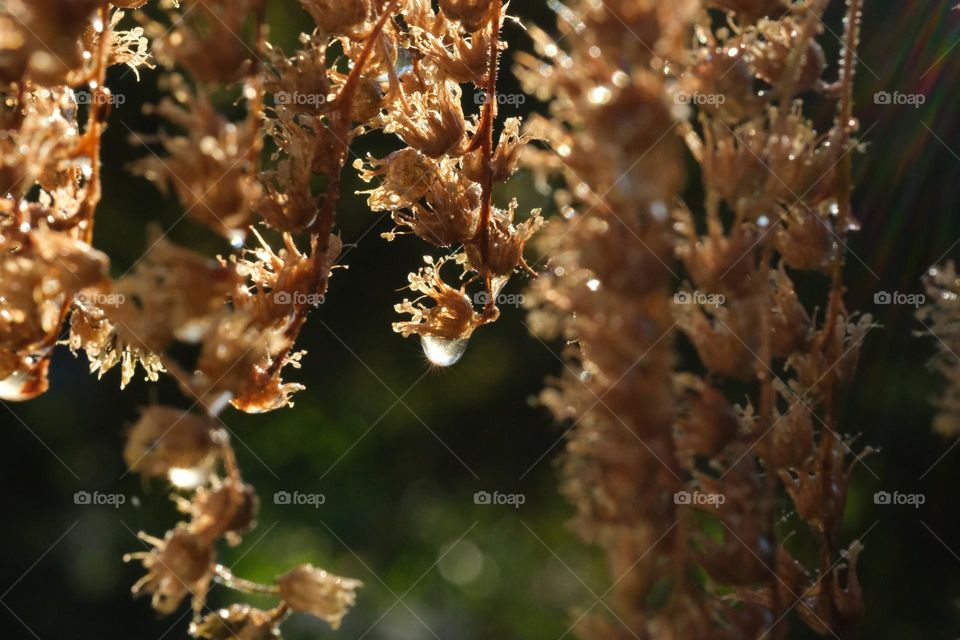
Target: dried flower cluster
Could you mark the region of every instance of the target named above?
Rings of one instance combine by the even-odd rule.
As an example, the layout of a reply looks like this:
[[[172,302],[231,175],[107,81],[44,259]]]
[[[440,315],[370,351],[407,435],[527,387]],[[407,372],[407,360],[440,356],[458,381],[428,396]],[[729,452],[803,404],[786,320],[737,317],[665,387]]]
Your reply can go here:
[[[396,306],[411,319],[395,323],[397,333],[420,336],[430,359],[443,366],[459,359],[473,330],[497,319],[496,294],[524,263],[524,244],[543,223],[537,211],[515,223],[516,201],[502,209],[494,204],[493,188],[513,175],[527,141],[516,118],[497,125],[497,79],[505,8],[500,0],[442,0],[436,10],[428,0],[300,0],[315,25],[289,57],[267,43],[264,0],[159,0],[149,14],[139,11],[146,0],[8,1],[0,12],[0,272],[0,399],[24,400],[46,391],[49,359],[66,323],[70,350],[83,351],[98,376],[119,365],[123,387],[141,366],[150,381],[170,373],[198,413],[165,406],[149,406],[129,432],[124,458],[131,471],[172,482],[184,519],[162,537],[141,534],[148,550],[126,556],[141,562],[147,574],[132,589],[151,596],[156,611],[169,614],[190,598],[195,613],[191,633],[200,638],[274,638],[288,612],[308,612],[336,626],[353,603],[358,582],[301,565],[267,586],[240,579],[216,561],[218,543],[236,544],[254,524],[258,504],[253,488],[243,482],[220,413],[229,405],[251,414],[291,406],[291,395],[303,387],[280,377],[285,366],[298,367],[302,354],[293,346],[310,310],[322,302],[342,244],[333,231],[342,178],[355,137],[373,130],[394,135],[404,146],[388,156],[355,161],[363,180],[377,183],[367,196],[372,211],[388,212],[395,225],[450,253],[408,277],[409,288],[422,296]],[[100,198],[100,139],[115,101],[105,83],[108,66],[160,67],[165,98],[146,110],[164,123],[157,135],[130,135],[147,153],[129,168],[178,200],[185,217],[223,239],[224,255],[204,256],[153,233],[144,256],[122,276],[110,278],[108,257],[90,247],[95,211]],[[213,613],[206,608],[206,594],[214,582],[239,591],[274,595],[280,602],[270,611],[239,604]],[[441,265],[450,260],[464,268],[464,283],[452,287],[440,278]],[[463,91],[483,91],[477,116],[463,115]],[[230,100],[244,110],[241,119],[229,118],[216,106]],[[192,363],[174,358],[178,345],[194,345]],[[481,295],[475,303],[467,294],[473,282]]]
[[[494,144],[497,106],[497,80],[500,52],[506,46],[499,36],[506,13],[499,0],[440,2],[441,11],[435,12],[427,0],[409,1],[404,14],[405,30],[385,34],[382,50],[389,57],[383,71],[388,81],[386,110],[377,124],[384,132],[396,134],[406,146],[381,159],[372,157],[354,162],[364,181],[378,180],[375,188],[367,192],[370,209],[389,213],[397,229],[383,235],[391,240],[399,233],[411,233],[432,245],[453,252],[437,261],[427,256],[427,266],[409,275],[409,290],[422,295],[413,301],[406,299],[395,308],[411,318],[394,324],[394,330],[405,336],[418,335],[431,362],[442,366],[454,363],[464,352],[467,340],[477,327],[497,319],[496,297],[516,270],[523,268],[530,272],[523,255],[526,243],[544,223],[537,210],[521,223],[515,223],[516,201],[501,209],[493,203],[493,188],[513,176],[529,136],[521,135],[519,118],[507,119]],[[440,274],[442,265],[450,259],[463,267],[465,282],[457,288],[445,283]],[[483,105],[480,115],[469,119],[464,116],[461,99],[464,91],[473,92]],[[471,298],[466,287],[478,280],[483,290]],[[403,65],[395,71],[400,56]]]
[[[860,345],[871,319],[847,312],[842,299],[843,238],[854,226],[850,208],[850,161],[856,148],[852,88],[860,2],[849,1],[839,80],[825,82],[825,56],[818,43],[826,0],[803,3],[727,0],[714,2],[625,0],[612,3],[574,2],[561,17],[561,42],[534,31],[541,58],[522,57],[519,72],[529,89],[552,101],[551,118],[532,123],[531,132],[548,140],[552,151],[530,152],[530,165],[564,178],[568,187],[557,196],[563,216],[543,238],[551,269],[534,286],[533,330],[569,340],[568,373],[544,392],[543,399],[559,420],[572,420],[564,466],[564,490],[577,507],[577,531],[606,552],[612,580],[609,615],[582,616],[577,625],[583,638],[784,638],[791,612],[817,633],[847,638],[863,607],[856,571],[859,541],[842,548],[839,533],[854,454],[837,425],[841,395],[853,377]],[[703,207],[690,209],[680,199],[684,181],[683,141],[701,170]],[[800,300],[792,280],[805,271],[826,275],[825,300]],[[836,118],[826,133],[818,133],[802,108],[810,101],[836,101]],[[819,555],[804,554],[802,540],[811,540]]]

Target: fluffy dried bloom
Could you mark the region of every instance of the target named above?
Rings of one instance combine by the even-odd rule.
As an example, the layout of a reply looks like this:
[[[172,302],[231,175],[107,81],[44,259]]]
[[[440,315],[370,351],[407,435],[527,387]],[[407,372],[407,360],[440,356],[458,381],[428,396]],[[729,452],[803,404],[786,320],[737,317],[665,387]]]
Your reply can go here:
[[[525,266],[523,255],[526,244],[545,223],[539,209],[532,211],[529,218],[520,224],[514,224],[514,217],[518,203],[513,199],[506,210],[494,208],[491,218],[491,224],[488,254],[484,260],[482,249],[476,241],[467,244],[466,253],[470,264],[477,270],[483,269],[494,276],[508,276],[521,266]]]
[[[124,450],[124,459],[129,469],[145,476],[166,477],[173,469],[193,470],[207,468],[218,450],[220,438],[218,425],[208,418],[171,407],[152,406],[143,410],[138,421],[130,428]]]
[[[453,160],[445,158],[436,164],[432,173],[417,178],[426,182],[426,188],[422,203],[413,203],[409,211],[395,211],[391,216],[399,226],[407,227],[423,240],[439,247],[456,246],[467,243],[475,236],[480,219],[481,187],[466,178]]]
[[[281,640],[277,611],[263,611],[247,605],[231,605],[230,607],[218,610],[205,616],[201,621],[191,626],[191,635],[208,640]]]
[[[410,290],[423,294],[419,299],[411,301],[406,299],[395,307],[397,312],[411,314],[411,320],[393,323],[393,329],[404,336],[417,335],[447,340],[457,340],[468,338],[481,321],[464,289],[455,289],[444,282],[440,275],[440,270],[447,261],[443,259],[435,263],[431,257],[425,256],[427,266],[408,276]],[[419,301],[424,298],[429,298],[434,304],[429,308]]]
[[[496,183],[505,182],[515,173],[518,167],[522,153],[528,143],[537,138],[533,135],[520,133],[521,122],[519,118],[509,118],[504,121],[503,129],[491,161],[492,180]],[[463,171],[466,176],[475,182],[482,182],[484,173],[480,152],[473,152],[463,158]]]
[[[57,339],[61,323],[74,295],[85,288],[102,286],[105,282],[107,263],[106,257],[68,234],[43,229],[25,232],[7,227],[0,239],[0,335],[0,382],[0,397],[7,399],[26,399],[46,390],[46,360]]]
[[[343,617],[354,604],[356,596],[355,591],[363,584],[359,581],[334,575],[308,564],[299,566],[276,579],[279,593],[285,604],[294,611],[307,613],[327,621],[334,629],[338,628]]]
[[[199,487],[191,501],[182,500],[180,504],[180,509],[192,516],[189,525],[189,532],[214,540],[224,537],[231,546],[235,546],[241,542],[241,535],[253,529],[258,508],[258,501],[253,487],[231,478],[215,481],[212,487]]]
[[[405,143],[432,158],[439,158],[445,155],[459,155],[463,151],[462,144],[466,131],[466,125],[460,101],[462,91],[457,84],[447,81],[439,81],[423,91],[413,92],[391,110],[384,129],[385,133],[396,133]]]
[[[279,375],[280,366],[273,371],[277,357],[283,359],[283,364],[297,364],[299,355],[289,357],[285,356],[291,344],[283,326],[263,327],[256,319],[245,313],[235,313],[224,315],[204,339],[197,365],[195,385],[201,395],[214,404],[219,404],[219,399],[225,397],[236,407],[251,413],[259,413],[290,405],[290,396],[304,387],[295,383],[283,383]]]
[[[453,190],[457,195],[462,191],[470,192],[471,188],[461,189],[457,185],[447,186],[451,180],[456,180],[455,168],[447,158],[436,163],[415,149],[405,148],[394,152],[381,160],[367,156],[368,169],[359,158],[354,163],[354,167],[361,171],[360,176],[364,182],[369,182],[378,177],[382,180],[376,188],[368,191],[368,206],[375,211],[389,211],[410,207],[419,201],[439,182],[439,188]],[[438,171],[442,172],[447,168],[446,175],[437,175]],[[476,189],[471,189],[477,197],[477,207],[479,202]]]
[[[193,534],[181,527],[170,531],[162,540],[141,533],[139,537],[154,547],[150,551],[127,554],[124,561],[139,560],[147,572],[131,589],[135,595],[150,594],[152,607],[160,614],[172,614],[186,597],[192,597],[195,601],[202,600],[209,586],[213,571],[214,551],[211,542],[202,536]]]
[[[431,62],[436,65],[440,75],[459,83],[471,83],[478,87],[485,86],[491,42],[491,30],[482,28],[467,35],[461,33],[455,23],[450,23],[442,12],[427,24],[411,29],[411,36],[416,47]]]
[[[70,333],[67,343],[73,353],[82,349],[88,358],[91,373],[97,373],[99,378],[119,363],[121,369],[121,389],[127,386],[134,376],[137,364],[141,365],[145,372],[147,380],[156,381],[165,368],[159,356],[151,350],[138,338],[126,332],[120,332],[107,315],[108,305],[91,303],[87,298],[77,298],[74,302],[74,308],[70,318]]]

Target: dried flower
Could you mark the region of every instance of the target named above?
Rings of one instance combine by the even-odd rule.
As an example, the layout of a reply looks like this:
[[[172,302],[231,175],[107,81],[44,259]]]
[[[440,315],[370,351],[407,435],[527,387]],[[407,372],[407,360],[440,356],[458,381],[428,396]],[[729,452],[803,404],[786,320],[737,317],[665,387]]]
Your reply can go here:
[[[195,637],[211,640],[279,640],[281,636],[278,627],[278,614],[274,611],[263,611],[247,605],[232,605],[227,608],[219,610],[204,617],[199,623],[195,623],[191,629],[191,634]]]
[[[214,551],[211,542],[202,536],[190,533],[181,527],[169,532],[164,539],[158,539],[141,533],[140,538],[154,546],[150,551],[127,554],[124,561],[139,560],[148,573],[132,587],[134,595],[145,593],[151,594],[153,609],[164,614],[172,613],[186,597],[190,596],[195,600],[203,600],[213,574]]]
[[[327,621],[334,629],[338,628],[343,617],[355,601],[355,590],[363,585],[360,581],[336,576],[308,564],[298,566],[277,579],[279,593],[285,604],[295,611],[308,613]]]
[[[144,409],[139,419],[130,429],[124,451],[124,459],[129,469],[147,476],[166,476],[174,469],[192,470],[207,467],[216,451],[218,443],[218,425],[210,420],[198,415],[184,412],[171,407],[153,406]]]

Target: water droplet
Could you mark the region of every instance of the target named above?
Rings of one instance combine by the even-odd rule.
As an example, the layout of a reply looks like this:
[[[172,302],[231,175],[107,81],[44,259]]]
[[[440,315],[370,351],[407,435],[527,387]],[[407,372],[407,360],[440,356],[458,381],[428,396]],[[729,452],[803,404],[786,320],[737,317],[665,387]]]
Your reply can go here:
[[[769,218],[765,215],[761,215],[757,220],[758,227],[762,228],[766,228],[769,224]]]
[[[600,288],[600,282],[597,278],[592,278],[586,282],[587,288],[595,292]]]
[[[421,342],[424,353],[429,361],[435,366],[444,367],[451,366],[456,363],[461,359],[465,352],[469,342],[468,338],[450,339],[426,335],[421,336]]]

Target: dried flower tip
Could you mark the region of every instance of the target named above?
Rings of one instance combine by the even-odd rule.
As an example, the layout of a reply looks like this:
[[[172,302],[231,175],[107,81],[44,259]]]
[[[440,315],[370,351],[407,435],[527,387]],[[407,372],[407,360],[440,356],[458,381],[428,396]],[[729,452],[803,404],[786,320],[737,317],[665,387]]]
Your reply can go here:
[[[361,581],[336,576],[308,564],[299,566],[277,579],[277,584],[281,598],[292,610],[310,614],[327,621],[334,629],[338,628],[342,619],[355,602],[355,590],[363,585]]]
[[[467,245],[466,250],[469,263],[475,270],[497,276],[508,276],[522,264],[524,250],[527,242],[545,223],[538,209],[533,210],[529,218],[519,225],[512,224],[518,203],[513,199],[506,210],[495,208],[491,217],[488,251],[485,262],[479,238]]]
[[[411,206],[425,196],[431,185],[435,169],[434,162],[415,149],[406,148],[392,153],[382,160],[368,156],[369,169],[365,168],[362,160],[356,160],[353,166],[361,171],[360,177],[366,182],[382,176],[382,181],[375,189],[365,192],[369,194],[368,205],[373,211],[386,211]]]
[[[272,611],[263,611],[247,605],[234,604],[227,608],[221,609],[204,617],[200,622],[191,624],[190,635],[207,640],[280,640],[281,636],[278,626],[278,618],[276,610]]]
[[[435,266],[431,258],[425,258],[429,265],[408,276],[410,289],[432,299],[436,305],[429,308],[418,302],[422,297],[414,301],[405,300],[395,307],[398,312],[412,315],[409,321],[397,322],[393,324],[393,329],[405,337],[416,334],[422,337],[440,338],[446,340],[458,340],[468,338],[481,321],[464,289],[454,289],[441,280],[439,272],[447,260],[439,260]]]
[[[139,419],[129,431],[124,451],[124,459],[129,469],[147,476],[169,476],[173,470],[201,470],[208,466],[217,448],[220,435],[216,424],[207,418],[171,407],[153,406],[145,408]]]
[[[462,144],[466,130],[466,125],[460,101],[462,92],[460,86],[450,81],[441,81],[424,92],[413,92],[405,101],[400,101],[390,113],[384,131],[388,133],[396,133],[405,143],[432,158],[439,158],[445,155],[457,156],[463,153]]]
[[[224,537],[231,546],[239,544],[242,535],[255,527],[255,519],[258,508],[258,500],[252,486],[228,479],[211,488],[199,487],[192,501],[181,503],[181,509],[193,516],[189,526],[189,531],[213,540]]]
[[[537,138],[532,135],[520,135],[520,128],[521,122],[519,118],[508,118],[504,123],[504,127],[494,154],[491,160],[491,172],[494,183],[505,182],[516,172],[523,150],[528,143]],[[463,161],[463,171],[465,175],[475,182],[482,183],[484,174],[481,152],[479,149],[465,157]]]
[[[179,527],[168,532],[163,540],[141,533],[139,537],[154,546],[153,550],[124,555],[124,561],[140,560],[147,573],[131,589],[136,596],[145,593],[152,594],[151,602],[154,609],[161,614],[171,614],[188,595],[201,602],[204,598],[211,578],[214,559],[214,550],[211,541]]]

